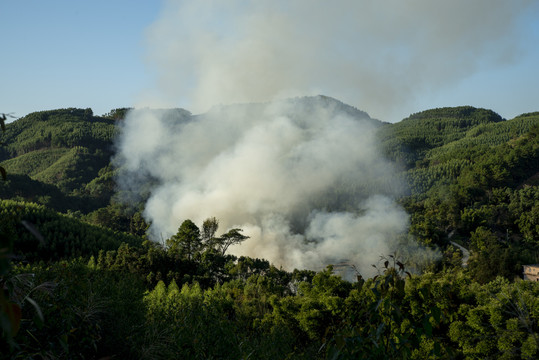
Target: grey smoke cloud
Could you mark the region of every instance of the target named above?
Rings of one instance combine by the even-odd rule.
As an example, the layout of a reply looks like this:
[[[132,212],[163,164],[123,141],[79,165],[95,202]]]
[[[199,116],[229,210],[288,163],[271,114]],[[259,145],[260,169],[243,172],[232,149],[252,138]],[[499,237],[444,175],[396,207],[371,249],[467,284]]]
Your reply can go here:
[[[294,1],[263,0],[253,1],[230,0],[226,1],[166,1],[161,16],[147,31],[148,61],[157,76],[157,88],[142,95],[142,104],[172,107],[183,106],[197,113],[138,110],[128,114],[118,145],[120,162],[125,172],[119,181],[125,188],[138,189],[143,183],[150,191],[144,216],[152,222],[151,236],[158,240],[171,236],[185,218],[200,224],[207,217],[216,216],[220,221],[222,231],[239,226],[251,239],[231,249],[235,254],[266,258],[289,269],[304,268],[318,269],[329,263],[350,260],[366,276],[378,258],[399,249],[410,218],[393,200],[403,193],[392,165],[381,156],[375,136],[376,126],[365,114],[324,98],[276,100],[301,95],[328,94],[367,110],[377,118],[394,121],[416,98],[436,89],[454,85],[482,68],[511,63],[522,51],[517,40],[518,20],[534,1],[476,0],[433,1],[429,0],[339,1],[298,0]],[[407,250],[424,258],[437,256],[408,241]],[[248,106],[229,104],[254,103]]]
[[[388,121],[399,121],[405,109],[417,110],[412,106],[417,97],[429,92],[453,85],[482,68],[512,63],[522,50],[517,39],[519,17],[527,11],[533,0],[506,1],[502,0],[461,0],[443,1],[421,0],[404,1],[396,0],[375,1],[341,0],[337,1],[305,0],[284,1],[274,0],[246,1],[239,0],[217,1],[170,1],[165,1],[160,17],[147,31],[148,62],[157,75],[157,89],[143,97],[142,102],[152,105],[183,106],[198,112],[205,112],[213,105],[268,100],[299,95],[327,94],[367,110],[375,117]]]
[[[166,239],[175,233],[183,220],[190,219],[200,225],[206,218],[214,216],[220,221],[221,231],[240,226],[251,239],[231,249],[234,254],[265,258],[288,269],[299,268],[321,269],[328,264],[345,260],[352,261],[365,276],[372,271],[370,265],[377,262],[380,255],[386,255],[398,249],[401,236],[407,232],[409,216],[393,200],[403,192],[403,186],[395,176],[395,167],[380,155],[376,133],[379,123],[364,113],[334,100],[323,97],[311,97],[257,104],[214,107],[209,113],[194,116],[179,110],[162,111],[145,109],[130,112],[124,123],[118,143],[118,162],[123,170],[118,182],[123,188],[137,191],[151,179],[153,186],[145,208],[145,216],[152,224],[149,235],[155,240]]]

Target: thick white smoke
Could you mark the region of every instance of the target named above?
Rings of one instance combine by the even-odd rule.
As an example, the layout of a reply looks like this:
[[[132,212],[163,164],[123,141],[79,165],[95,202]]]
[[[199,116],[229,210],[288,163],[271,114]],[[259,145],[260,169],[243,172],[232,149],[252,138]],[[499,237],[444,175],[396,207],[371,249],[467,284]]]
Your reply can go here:
[[[444,1],[419,0],[357,1],[281,0],[175,1],[166,1],[161,16],[147,31],[148,59],[157,76],[157,87],[141,95],[143,105],[183,106],[205,114],[193,116],[184,111],[160,111],[138,110],[128,114],[119,144],[119,158],[125,172],[118,182],[129,189],[149,191],[145,215],[151,222],[153,239],[165,239],[175,232],[182,221],[188,218],[199,224],[207,217],[218,217],[223,231],[231,227],[241,227],[251,239],[231,250],[236,253],[266,258],[287,268],[322,268],[325,264],[348,260],[357,265],[365,276],[379,257],[397,250],[399,237],[407,232],[408,216],[393,200],[402,193],[392,165],[380,156],[375,135],[376,124],[367,115],[330,99],[320,97],[275,101],[292,96],[326,93],[366,109],[385,120],[396,121],[414,101],[415,97],[437,89],[454,85],[482,68],[510,63],[520,52],[517,35],[519,19],[535,1],[476,0],[472,2],[464,0]],[[250,106],[229,104],[252,102]]]
[[[388,0],[382,1],[360,0],[259,0],[255,1],[233,0],[184,1],[167,0],[158,20],[147,30],[148,61],[157,76],[156,87],[140,98],[142,105],[174,107],[181,106],[197,112],[204,112],[216,104],[269,101],[281,97],[327,94],[366,110],[374,117],[393,122],[419,109],[415,105],[419,98],[455,85],[484,68],[502,66],[513,62],[524,51],[519,40],[519,19],[536,2],[532,0],[444,0]]]
[[[194,116],[178,110],[165,111],[145,110],[132,111],[126,119],[118,145],[118,158],[123,167],[123,175],[118,182],[125,188],[137,191],[151,179],[151,192],[145,208],[145,216],[152,224],[150,235],[156,240],[165,239],[175,233],[183,220],[190,219],[200,225],[206,218],[214,216],[219,220],[221,231],[240,226],[251,239],[231,250],[237,254],[265,258],[288,269],[297,268],[319,269],[328,264],[348,260],[357,265],[365,275],[379,257],[397,250],[399,237],[407,231],[408,215],[392,200],[402,192],[402,185],[396,180],[394,167],[381,156],[375,132],[380,122],[370,119],[366,114],[332,99],[324,97],[311,97],[269,103],[217,107],[205,114]]]

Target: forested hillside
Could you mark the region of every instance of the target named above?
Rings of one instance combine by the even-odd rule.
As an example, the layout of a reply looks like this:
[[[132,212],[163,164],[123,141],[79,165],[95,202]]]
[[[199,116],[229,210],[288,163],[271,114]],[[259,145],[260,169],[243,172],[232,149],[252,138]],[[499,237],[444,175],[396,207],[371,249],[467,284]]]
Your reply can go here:
[[[3,136],[5,145],[1,150],[2,165],[10,175],[6,181],[0,183],[0,193],[3,199],[11,199],[42,204],[55,210],[84,220],[92,224],[105,226],[142,235],[144,229],[137,228],[142,219],[135,209],[128,209],[112,198],[115,193],[114,170],[111,161],[114,151],[113,141],[117,130],[117,122],[122,120],[128,109],[116,109],[101,117],[93,116],[91,109],[61,109],[32,113],[8,125]],[[138,223],[132,224],[133,215]]]
[[[506,122],[492,111],[467,107],[430,110],[413,115],[399,123],[389,125],[382,129],[382,136],[388,156],[401,164],[403,170],[402,175],[410,186],[410,196],[403,198],[402,202],[412,217],[411,233],[426,243],[433,243],[443,246],[450,239],[474,250],[469,268],[476,280],[484,282],[492,280],[499,274],[509,278],[519,273],[522,264],[539,262],[538,242],[539,236],[539,190],[538,186],[539,170],[539,113],[524,114]]]
[[[7,179],[0,182],[1,248],[0,257],[1,357],[6,358],[214,358],[293,359],[482,358],[531,359],[539,357],[539,284],[521,280],[522,265],[539,263],[539,112],[524,114],[507,121],[491,110],[463,106],[422,111],[394,124],[374,121],[382,153],[397,165],[399,178],[408,190],[398,200],[410,216],[409,236],[427,247],[439,249],[443,256],[420,273],[411,273],[412,264],[403,263],[397,254],[383,254],[372,262],[378,270],[378,277],[348,282],[335,275],[332,266],[318,272],[302,269],[287,271],[264,260],[230,255],[227,247],[249,239],[242,229],[219,229],[219,220],[210,217],[201,225],[184,218],[177,234],[157,244],[144,238],[148,226],[142,215],[144,204],[123,204],[116,188],[115,138],[128,109],[116,109],[103,116],[95,116],[91,109],[63,109],[32,113],[7,125],[0,149],[0,165],[7,171]],[[296,101],[298,105],[308,108],[315,102],[332,102],[335,112],[357,119],[367,117],[366,113],[325,96]],[[371,187],[395,186],[391,184],[338,184],[319,206],[331,210],[332,203],[346,204],[341,187],[353,187],[365,193]],[[185,110],[170,111],[171,121],[198,121]],[[458,243],[471,251],[468,263],[462,267],[462,254],[451,242]],[[256,114],[256,104],[249,109]]]

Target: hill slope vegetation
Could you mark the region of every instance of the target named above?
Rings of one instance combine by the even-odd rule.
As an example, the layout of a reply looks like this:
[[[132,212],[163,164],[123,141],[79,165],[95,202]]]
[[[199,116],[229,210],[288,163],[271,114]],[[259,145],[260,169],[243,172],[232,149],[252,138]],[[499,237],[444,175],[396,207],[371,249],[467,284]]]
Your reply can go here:
[[[246,239],[240,228],[220,233],[218,219],[210,218],[198,226],[186,218],[176,234],[159,245],[143,238],[147,225],[142,216],[144,203],[128,206],[121,203],[115,187],[114,139],[128,109],[116,109],[103,116],[95,116],[90,109],[63,109],[33,113],[7,125],[0,151],[0,165],[7,169],[8,179],[0,183],[1,236],[0,281],[1,354],[13,358],[98,358],[110,356],[125,358],[330,358],[334,359],[379,358],[536,358],[539,354],[539,284],[518,280],[524,264],[539,263],[539,112],[524,114],[507,121],[491,110],[463,106],[422,111],[394,124],[371,120],[378,130],[381,150],[398,165],[400,179],[407,184],[408,193],[398,200],[411,216],[410,235],[426,246],[440,248],[444,256],[420,274],[410,274],[410,267],[393,254],[387,254],[375,265],[380,273],[376,278],[350,283],[335,275],[331,266],[320,272],[297,269],[288,273],[265,260],[229,255],[226,244]],[[366,118],[368,114],[326,96],[291,100],[306,108],[320,102],[353,118]],[[179,109],[168,112],[172,121],[197,121],[198,116]],[[461,267],[461,254],[450,242],[458,242],[472,252],[467,267]],[[257,104],[252,104],[244,105],[256,114]],[[226,107],[211,111],[235,111]]]

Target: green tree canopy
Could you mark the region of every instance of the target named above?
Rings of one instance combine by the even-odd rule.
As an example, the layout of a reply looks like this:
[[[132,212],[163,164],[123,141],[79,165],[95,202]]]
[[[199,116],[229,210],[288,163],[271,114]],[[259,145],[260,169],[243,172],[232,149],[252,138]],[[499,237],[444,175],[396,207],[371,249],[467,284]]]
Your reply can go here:
[[[177,234],[168,239],[166,243],[169,252],[177,254],[182,258],[192,260],[195,254],[202,249],[201,235],[198,226],[188,219],[183,222],[178,230]]]

